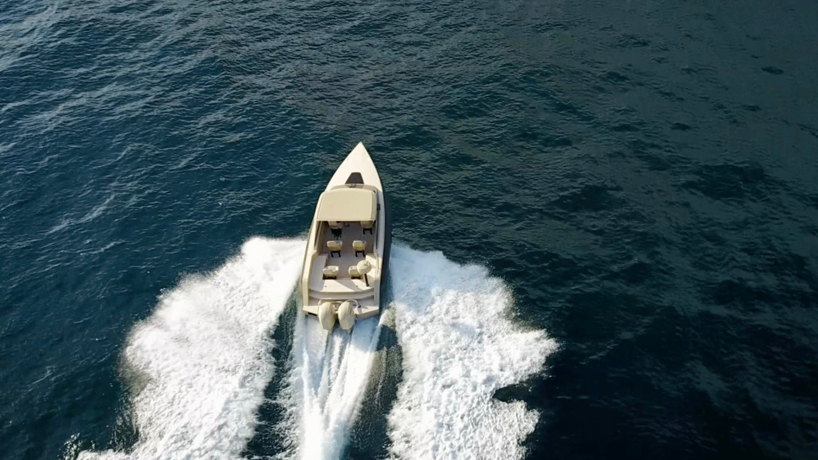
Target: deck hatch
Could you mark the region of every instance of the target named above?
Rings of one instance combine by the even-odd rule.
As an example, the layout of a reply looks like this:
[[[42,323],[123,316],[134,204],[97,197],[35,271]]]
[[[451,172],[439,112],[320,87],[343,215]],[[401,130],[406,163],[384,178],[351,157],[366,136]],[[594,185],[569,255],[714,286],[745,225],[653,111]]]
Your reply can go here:
[[[354,184],[364,184],[363,178],[361,173],[359,172],[355,172],[351,173],[347,180],[345,184],[349,185]]]

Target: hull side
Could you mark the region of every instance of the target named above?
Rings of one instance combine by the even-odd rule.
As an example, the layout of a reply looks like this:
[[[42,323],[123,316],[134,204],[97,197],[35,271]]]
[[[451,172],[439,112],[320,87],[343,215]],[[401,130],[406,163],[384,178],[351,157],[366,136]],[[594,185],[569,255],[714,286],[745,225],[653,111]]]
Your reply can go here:
[[[389,265],[392,243],[392,229],[391,208],[388,197],[384,191],[383,193],[385,229],[383,258],[380,291],[380,299],[379,312],[383,312],[383,307],[386,306],[388,293],[388,289],[387,287],[390,282],[389,271]]]

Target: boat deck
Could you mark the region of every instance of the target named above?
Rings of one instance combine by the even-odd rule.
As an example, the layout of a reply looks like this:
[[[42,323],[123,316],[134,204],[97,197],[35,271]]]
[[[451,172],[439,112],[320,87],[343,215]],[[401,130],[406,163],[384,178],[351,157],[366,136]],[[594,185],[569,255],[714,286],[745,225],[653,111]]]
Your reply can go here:
[[[348,272],[342,273],[346,276],[342,277],[340,272],[338,279],[324,279],[322,271],[325,266],[330,265],[337,265],[338,256],[329,260],[327,254],[321,254],[316,257],[313,263],[309,287],[311,295],[323,298],[361,298],[373,295],[374,281],[379,279],[381,275],[380,271],[377,267],[378,262],[373,254],[368,254],[365,259],[369,261],[373,268],[367,275],[369,282],[369,287],[363,279],[353,279],[349,277]],[[349,264],[354,265],[363,258],[359,257]]]
[[[378,258],[372,251],[376,236],[363,233],[360,223],[343,223],[342,232],[340,238],[335,238],[328,226],[321,236],[320,243],[323,251],[313,261],[311,269],[309,286],[310,296],[322,299],[359,299],[374,296],[375,281],[380,279],[381,275]],[[352,279],[349,275],[349,267],[355,266],[365,258],[373,267],[367,275],[369,287],[363,279]],[[336,255],[331,257],[326,245],[329,240],[341,241],[343,245],[340,256]],[[323,267],[336,265],[339,269],[337,279],[323,279]],[[352,244],[354,240],[364,241],[367,249],[366,256],[356,255]]]
[[[359,222],[353,222],[349,223],[343,223],[342,233],[340,238],[335,238],[328,226],[322,236],[321,234],[321,255],[325,255],[326,259],[325,263],[320,265],[322,270],[324,266],[331,265],[339,266],[338,280],[349,279],[348,271],[350,266],[358,265],[356,264],[365,258],[359,254],[357,257],[353,248],[353,241],[360,240],[365,242],[367,255],[373,254],[373,250],[375,242],[375,235],[371,235],[368,231],[365,235]],[[342,242],[342,248],[340,258],[337,254],[331,257],[326,245],[328,240],[333,240]],[[373,271],[377,268],[377,264],[373,263],[373,259],[368,259],[373,266]],[[374,229],[372,234],[377,234]]]

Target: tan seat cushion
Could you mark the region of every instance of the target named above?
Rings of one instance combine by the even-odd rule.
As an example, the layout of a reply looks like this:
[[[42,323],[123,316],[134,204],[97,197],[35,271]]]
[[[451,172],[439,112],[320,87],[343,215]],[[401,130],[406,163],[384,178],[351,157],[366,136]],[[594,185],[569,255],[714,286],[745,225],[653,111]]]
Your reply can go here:
[[[337,278],[339,271],[339,267],[334,265],[330,265],[323,268],[323,275],[324,279],[332,279]]]
[[[354,240],[353,243],[353,249],[356,251],[365,251],[366,249],[366,245],[364,241],[358,240]]]
[[[343,242],[341,241],[337,241],[331,240],[326,242],[327,248],[331,251],[341,251],[343,246]]]

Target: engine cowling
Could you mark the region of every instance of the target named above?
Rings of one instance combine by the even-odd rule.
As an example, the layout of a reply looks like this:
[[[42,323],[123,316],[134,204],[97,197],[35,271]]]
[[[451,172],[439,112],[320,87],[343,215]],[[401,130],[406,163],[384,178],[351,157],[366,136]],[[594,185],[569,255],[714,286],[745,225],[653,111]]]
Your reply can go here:
[[[318,318],[320,323],[325,330],[332,330],[335,325],[336,319],[336,314],[332,302],[323,302],[319,305],[318,312]]]
[[[353,327],[355,322],[355,314],[353,304],[353,302],[349,301],[344,301],[338,308],[338,320],[340,327],[346,331],[350,331]]]

